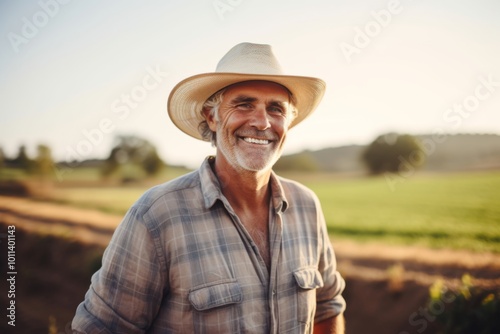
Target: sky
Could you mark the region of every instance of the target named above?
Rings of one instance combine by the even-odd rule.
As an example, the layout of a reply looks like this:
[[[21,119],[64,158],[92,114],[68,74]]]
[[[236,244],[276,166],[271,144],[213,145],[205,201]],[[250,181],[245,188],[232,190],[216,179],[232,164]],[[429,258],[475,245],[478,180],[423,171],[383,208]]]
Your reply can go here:
[[[214,149],[209,144],[187,136],[175,127],[168,117],[166,106],[169,92],[178,82],[190,76],[214,71],[217,63],[228,50],[240,42],[270,44],[287,74],[319,77],[326,81],[327,89],[322,102],[314,114],[289,132],[284,154],[352,144],[368,144],[380,134],[394,132],[415,134],[434,133],[500,133],[500,2],[496,0],[461,1],[401,0],[379,1],[286,0],[275,1],[253,0],[174,0],[150,1],[38,0],[12,1],[0,0],[0,146],[8,156],[16,155],[19,145],[27,145],[29,153],[35,154],[37,144],[50,145],[55,160],[101,158],[108,156],[116,136],[125,134],[143,137],[153,143],[166,163],[196,168]]]

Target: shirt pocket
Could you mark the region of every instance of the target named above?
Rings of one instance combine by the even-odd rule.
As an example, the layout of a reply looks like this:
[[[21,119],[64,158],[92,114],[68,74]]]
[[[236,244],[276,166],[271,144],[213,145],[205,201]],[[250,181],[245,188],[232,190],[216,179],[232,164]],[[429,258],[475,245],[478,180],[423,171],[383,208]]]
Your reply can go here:
[[[235,280],[226,280],[205,284],[191,289],[189,293],[189,301],[194,308],[199,311],[203,311],[230,304],[238,303],[242,301],[242,291],[239,283]]]
[[[316,309],[316,289],[324,286],[323,278],[317,268],[313,267],[309,267],[296,270],[293,273],[297,287],[297,320],[306,325],[306,328],[312,329],[312,325]]]
[[[189,293],[188,299],[190,303],[195,310],[193,313],[193,326],[196,333],[226,333],[239,331],[240,310],[236,305],[241,303],[243,299],[243,295],[241,287],[237,280],[225,280],[208,283],[192,288]]]

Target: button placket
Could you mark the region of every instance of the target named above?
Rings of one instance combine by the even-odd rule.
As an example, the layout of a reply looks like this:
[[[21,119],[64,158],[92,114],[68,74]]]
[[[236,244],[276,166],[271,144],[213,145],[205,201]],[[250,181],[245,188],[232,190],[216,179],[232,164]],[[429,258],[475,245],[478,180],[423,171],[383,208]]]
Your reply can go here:
[[[279,259],[281,255],[280,252],[281,248],[282,230],[282,221],[281,212],[278,209],[273,216],[271,233],[271,238],[270,238],[272,254],[270,276],[270,301],[272,324],[272,332],[277,333],[279,329],[278,327],[279,321],[279,312],[278,293],[277,288],[278,284],[278,277],[277,272]]]

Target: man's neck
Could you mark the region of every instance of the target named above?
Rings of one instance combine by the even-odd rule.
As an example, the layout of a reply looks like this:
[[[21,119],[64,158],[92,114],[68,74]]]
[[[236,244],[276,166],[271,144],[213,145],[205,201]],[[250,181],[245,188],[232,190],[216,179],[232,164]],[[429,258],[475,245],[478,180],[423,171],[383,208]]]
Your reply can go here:
[[[223,159],[216,158],[214,166],[215,172],[221,184],[221,188],[222,192],[232,206],[237,211],[241,211],[254,210],[259,207],[263,208],[268,206],[271,193],[269,185],[271,169],[257,172],[242,169],[237,169],[232,166]]]

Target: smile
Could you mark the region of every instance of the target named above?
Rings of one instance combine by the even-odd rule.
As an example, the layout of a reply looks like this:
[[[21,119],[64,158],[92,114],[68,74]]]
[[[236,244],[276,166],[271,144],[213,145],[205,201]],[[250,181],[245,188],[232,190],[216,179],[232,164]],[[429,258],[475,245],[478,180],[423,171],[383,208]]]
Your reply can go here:
[[[270,143],[270,141],[269,140],[261,139],[252,138],[248,137],[244,137],[243,140],[248,143],[263,145],[266,145]]]

